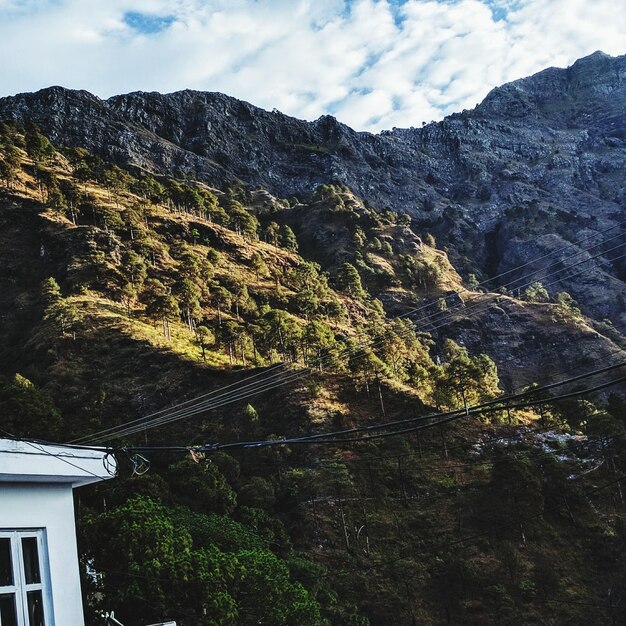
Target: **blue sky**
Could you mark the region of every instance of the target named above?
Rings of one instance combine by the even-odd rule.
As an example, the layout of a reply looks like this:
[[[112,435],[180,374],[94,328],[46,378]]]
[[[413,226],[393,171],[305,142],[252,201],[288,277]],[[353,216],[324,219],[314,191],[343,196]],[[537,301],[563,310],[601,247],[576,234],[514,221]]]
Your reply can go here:
[[[276,109],[310,120],[328,112],[359,130],[377,131],[385,128],[415,126],[457,110],[473,107],[495,86],[554,65],[565,66],[599,49],[613,55],[626,53],[626,3],[613,0],[0,0],[0,96],[34,90],[54,84],[90,90],[101,97],[136,90],[172,91],[187,88],[224,92],[268,109]]]

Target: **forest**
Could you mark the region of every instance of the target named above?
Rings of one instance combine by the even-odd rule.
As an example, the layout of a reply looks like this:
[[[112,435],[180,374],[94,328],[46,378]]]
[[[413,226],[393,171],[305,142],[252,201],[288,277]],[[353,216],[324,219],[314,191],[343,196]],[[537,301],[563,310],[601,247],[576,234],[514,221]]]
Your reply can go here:
[[[109,447],[121,465],[117,479],[77,492],[76,507],[87,622],[94,625],[111,609],[126,626],[175,619],[180,626],[365,626],[435,624],[582,624],[626,621],[626,524],[623,485],[626,474],[626,403],[623,398],[626,342],[619,326],[603,321],[612,349],[547,375],[541,366],[555,348],[537,341],[534,376],[515,378],[515,348],[507,358],[468,348],[450,330],[492,310],[514,307],[556,338],[598,334],[598,327],[571,295],[522,270],[493,284],[477,268],[456,268],[431,232],[417,228],[408,214],[375,210],[344,185],[320,184],[309,197],[281,198],[229,178],[217,189],[174,170],[169,177],[107,161],[83,149],[53,144],[35,124],[0,123],[0,428],[4,437]],[[325,246],[311,237],[323,231]]]

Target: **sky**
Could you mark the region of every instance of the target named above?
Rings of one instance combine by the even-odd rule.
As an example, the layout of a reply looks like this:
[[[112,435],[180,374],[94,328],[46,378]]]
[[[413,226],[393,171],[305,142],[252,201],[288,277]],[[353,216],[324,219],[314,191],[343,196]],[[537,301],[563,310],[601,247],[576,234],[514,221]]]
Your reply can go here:
[[[478,104],[493,87],[551,66],[565,67],[598,49],[612,55],[626,54],[626,0],[0,0],[0,96],[56,85],[87,90],[101,97],[138,90],[168,92],[187,88],[223,92],[262,107],[310,120],[329,113],[357,130],[371,130],[416,126]]]

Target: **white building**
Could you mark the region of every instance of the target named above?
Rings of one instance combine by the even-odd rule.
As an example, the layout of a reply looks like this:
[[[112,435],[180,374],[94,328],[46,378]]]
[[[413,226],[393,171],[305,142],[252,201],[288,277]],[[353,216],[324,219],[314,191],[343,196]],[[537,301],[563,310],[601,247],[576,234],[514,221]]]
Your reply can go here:
[[[112,478],[116,472],[116,460],[102,451],[79,448],[0,439],[0,626],[84,626],[74,515],[72,488]]]

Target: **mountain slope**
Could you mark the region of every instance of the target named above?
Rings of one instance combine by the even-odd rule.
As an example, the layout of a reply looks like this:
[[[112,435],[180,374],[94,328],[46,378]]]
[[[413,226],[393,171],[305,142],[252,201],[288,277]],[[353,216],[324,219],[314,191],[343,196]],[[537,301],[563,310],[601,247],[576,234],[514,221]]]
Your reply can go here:
[[[321,183],[342,183],[379,210],[388,207],[411,216],[418,231],[428,230],[450,249],[451,257],[465,274],[473,270],[484,276],[496,274],[531,258],[529,252],[547,251],[624,221],[626,197],[622,174],[626,168],[626,127],[623,104],[626,93],[626,58],[595,53],[565,70],[553,68],[493,90],[480,106],[418,129],[396,129],[376,135],[355,132],[328,115],[310,124],[275,112],[270,113],[221,94],[186,91],[166,95],[138,92],[102,101],[88,93],[53,87],[39,92],[0,99],[0,117],[36,122],[55,142],[82,147],[113,160],[160,174],[178,172],[218,186],[225,181],[240,181],[248,187],[261,186],[277,196],[307,198]],[[592,279],[564,280],[553,289],[566,288],[592,316],[619,321],[624,312],[623,289],[626,265],[617,252],[610,252],[589,264],[595,269]]]
[[[626,540],[623,482],[626,470],[626,408],[619,368],[525,395],[517,407],[501,395],[588,372],[624,360],[623,276],[605,249],[623,245],[622,205],[608,199],[608,190],[624,185],[613,169],[623,157],[617,125],[620,60],[595,55],[568,71],[552,70],[494,91],[479,108],[419,130],[396,130],[376,136],[354,132],[328,117],[309,125],[217,94],[131,94],[103,102],[87,93],[53,89],[1,101],[2,113],[25,124],[0,123],[0,426],[5,433],[57,441],[78,438],[114,445],[122,472],[117,480],[81,492],[77,507],[85,573],[85,603],[92,623],[110,609],[130,626],[172,618],[182,626],[414,626],[418,624],[575,624],[623,622]],[[343,441],[236,447],[237,442],[294,438],[346,429]],[[591,162],[594,183],[576,200],[581,182],[569,172]],[[481,285],[479,280],[519,264],[515,272]],[[133,422],[156,411],[171,422]],[[202,395],[180,415],[169,407]],[[206,443],[236,443],[226,453]],[[481,412],[468,407],[500,398]],[[166,452],[144,446],[180,444]],[[595,171],[600,154],[608,165]],[[383,195],[395,198],[388,210]]]

